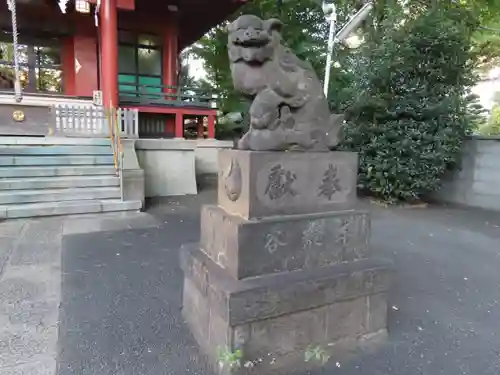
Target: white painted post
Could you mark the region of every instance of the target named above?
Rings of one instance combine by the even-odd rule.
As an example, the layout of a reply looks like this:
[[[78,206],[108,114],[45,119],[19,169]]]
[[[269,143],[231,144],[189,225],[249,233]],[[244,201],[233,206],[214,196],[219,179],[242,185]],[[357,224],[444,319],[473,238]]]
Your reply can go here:
[[[369,14],[373,7],[373,3],[369,2],[364,5],[340,30],[335,36],[336,9],[334,3],[328,2],[333,0],[325,0],[323,3],[323,11],[330,23],[330,27],[327,52],[327,56],[325,72],[324,87],[324,91],[325,97],[327,97],[331,70],[333,50],[335,43],[346,39],[360,24]]]
[[[327,55],[325,71],[324,84],[324,94],[326,98],[328,95],[329,84],[331,71],[332,59],[333,50],[334,46],[335,28],[336,19],[337,17],[335,4],[324,1],[322,7],[326,17],[330,24],[329,31],[329,35],[327,47]]]
[[[134,110],[134,133],[133,131],[134,137],[139,138],[139,114],[138,110]]]

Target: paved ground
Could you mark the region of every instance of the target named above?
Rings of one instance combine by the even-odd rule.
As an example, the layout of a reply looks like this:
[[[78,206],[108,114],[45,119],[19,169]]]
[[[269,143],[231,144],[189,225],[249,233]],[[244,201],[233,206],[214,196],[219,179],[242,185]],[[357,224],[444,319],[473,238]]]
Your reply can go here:
[[[0,375],[55,375],[56,365],[59,311],[61,284],[61,240],[64,235],[104,230],[123,229],[133,226],[157,225],[157,220],[146,214],[108,214],[100,216],[88,215],[69,218],[49,218],[37,220],[19,220],[0,222]]]
[[[1,251],[0,259],[8,259],[0,280],[0,319],[2,330],[0,334],[0,374],[54,374],[55,326],[59,319],[58,364],[57,375],[119,375],[210,374],[197,354],[197,349],[180,316],[181,273],[178,267],[177,252],[180,244],[198,239],[198,208],[200,203],[213,200],[213,194],[204,194],[199,197],[161,203],[152,208],[139,220],[131,217],[106,223],[81,218],[70,223],[57,219],[29,222],[9,222],[0,224]],[[374,208],[372,244],[375,252],[393,259],[397,268],[396,281],[390,297],[390,343],[380,351],[347,364],[332,365],[313,374],[370,375],[463,375],[498,375],[500,369],[500,214],[444,208],[412,209],[386,209]],[[58,267],[62,268],[62,286],[60,296],[57,289]],[[60,316],[53,313],[61,297]],[[4,233],[18,233],[4,237]]]

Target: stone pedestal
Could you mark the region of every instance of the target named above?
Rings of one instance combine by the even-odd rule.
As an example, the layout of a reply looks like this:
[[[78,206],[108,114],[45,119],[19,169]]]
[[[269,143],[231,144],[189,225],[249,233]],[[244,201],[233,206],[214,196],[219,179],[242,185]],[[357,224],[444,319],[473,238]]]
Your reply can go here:
[[[218,206],[206,206],[201,210],[201,243],[185,245],[181,251],[181,265],[184,272],[183,314],[202,351],[219,374],[289,374],[298,370],[320,365],[327,359],[341,360],[363,346],[383,341],[386,336],[387,293],[391,278],[390,262],[372,257],[369,249],[370,221],[368,213],[355,208],[357,161],[356,154],[339,152],[317,153],[264,152],[225,150],[219,152]],[[239,349],[243,357],[228,360]],[[310,360],[306,362],[311,353],[319,354]]]
[[[145,204],[145,175],[144,170],[142,170],[139,164],[135,148],[137,139],[122,139],[123,150],[124,154],[123,161],[123,182],[122,180],[123,197],[125,201],[142,201],[142,207],[144,210]]]

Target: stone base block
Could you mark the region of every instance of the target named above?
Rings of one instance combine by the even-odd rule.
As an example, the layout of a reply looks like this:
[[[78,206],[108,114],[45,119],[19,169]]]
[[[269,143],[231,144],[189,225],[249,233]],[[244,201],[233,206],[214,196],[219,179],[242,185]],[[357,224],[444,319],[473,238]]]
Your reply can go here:
[[[184,272],[183,315],[202,351],[219,374],[289,374],[299,369],[323,365],[322,360],[331,359],[343,361],[360,348],[383,341],[387,335],[386,326],[387,305],[386,296],[391,277],[391,265],[386,261],[369,259],[313,270],[287,272],[235,281],[214,263],[195,245],[183,246],[181,253],[181,262]],[[238,363],[222,360],[222,370],[219,363],[222,358],[218,352],[234,353],[239,348],[243,354]],[[306,353],[313,351],[322,353],[320,360],[305,361]]]
[[[312,214],[277,216],[255,220],[246,220],[239,216],[230,215],[218,206],[204,206],[201,215],[201,248],[210,258],[232,276],[237,279],[279,272],[322,267],[367,258],[369,254],[370,220],[368,212],[361,210],[351,210]]]
[[[234,150],[219,150],[219,159],[218,204],[230,213],[247,218],[256,218],[277,215],[304,214],[337,210],[355,201],[357,180],[358,158],[356,153],[348,152],[320,152],[316,153],[286,152],[265,152]]]
[[[123,170],[123,197],[125,201],[138,201],[142,202],[142,206],[144,209],[145,195],[145,182],[144,171],[141,169],[134,169],[130,170]]]
[[[145,172],[145,194],[147,198],[193,194],[197,194],[195,167],[195,155],[194,150],[197,142],[187,140],[177,139],[140,139],[136,141],[136,149],[138,161],[140,166]]]

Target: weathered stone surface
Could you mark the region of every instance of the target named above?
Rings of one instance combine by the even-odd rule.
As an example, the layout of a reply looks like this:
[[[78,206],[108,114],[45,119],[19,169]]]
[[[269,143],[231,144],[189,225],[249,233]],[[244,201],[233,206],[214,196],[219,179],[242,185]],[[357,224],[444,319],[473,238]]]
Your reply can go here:
[[[216,311],[226,321],[233,326],[324,306],[341,301],[350,300],[375,294],[384,293],[388,289],[392,274],[391,263],[384,260],[367,259],[313,270],[286,272],[240,280],[235,280],[203,253],[196,244],[184,245],[181,254],[181,265],[185,275],[201,294],[212,310]]]
[[[204,206],[201,215],[201,247],[213,261],[226,270],[229,274],[238,279],[272,273],[329,266],[343,262],[359,260],[369,256],[370,217],[366,211],[353,210],[304,215],[278,216],[257,220],[246,220],[238,216],[228,214],[218,206]]]
[[[323,93],[323,88],[312,67],[308,62],[300,60],[291,50],[282,44],[281,29],[283,25],[278,19],[263,20],[254,15],[242,15],[228,26],[229,36],[228,49],[233,81],[235,88],[254,99],[249,111],[250,119],[250,129],[238,143],[238,148],[250,150],[303,150],[326,151],[338,144],[338,134],[344,119],[344,115],[331,115],[327,101]]]
[[[366,325],[367,321],[367,317],[369,314],[367,301],[369,297],[361,297],[351,300],[338,302],[324,307],[325,321],[325,339],[332,342],[345,337],[357,337],[370,331]]]
[[[386,322],[387,306],[384,292],[387,288],[387,265],[368,260],[351,263],[348,267],[343,266],[328,267],[327,273],[315,275],[306,271],[288,272],[276,275],[237,280],[232,279],[200,251],[193,247],[184,249],[182,265],[185,273],[183,314],[202,350],[219,374],[289,374],[294,370],[312,368],[322,363],[308,363],[304,361],[305,352],[311,348],[321,348],[324,354],[341,361],[348,359],[356,350],[383,342],[386,337]],[[243,350],[242,369],[218,368],[217,348],[233,351],[237,348]]]
[[[249,334],[244,343],[240,343],[246,361],[252,361],[255,365],[250,373],[261,374],[289,374],[297,370],[307,369],[321,364],[321,361],[314,360],[309,363],[304,361],[305,353],[312,348],[318,348],[332,359],[343,362],[353,355],[357,351],[370,345],[370,349],[374,349],[374,345],[383,343],[386,338],[386,330],[374,332],[369,331],[365,325],[365,318],[367,311],[367,298],[361,297],[350,301],[340,302],[317,308],[250,323],[249,328]],[[234,331],[241,326],[236,326]]]
[[[286,215],[324,212],[336,210],[352,206],[356,198],[356,189],[358,162],[357,154],[348,152],[310,153],[284,152],[263,152],[232,150],[219,150],[219,163],[218,204],[228,212],[246,218],[255,218],[276,215]],[[238,174],[233,172],[239,170]]]
[[[0,374],[22,374],[45,375],[54,374],[56,361],[61,279],[60,265],[61,257],[61,236],[62,222],[60,218],[52,218],[42,220],[16,221],[1,223],[0,228],[0,245],[9,245],[9,258],[5,265],[0,263]],[[2,239],[14,240],[6,243]]]
[[[387,328],[387,293],[381,293],[379,294],[375,294],[368,297],[368,313],[366,326],[368,331],[372,332],[376,332]]]
[[[210,306],[206,303],[206,299],[203,294],[190,279],[185,278],[183,290],[183,306],[182,306],[184,318],[191,323],[192,332],[198,342],[200,338],[208,338],[209,317],[210,315],[209,308]]]
[[[325,97],[316,97],[316,80],[311,78],[303,88],[300,83],[306,68],[291,54],[274,57],[275,48],[279,48],[278,20],[263,21],[253,16],[243,16],[229,26],[231,63],[236,86],[255,99],[250,110],[251,128],[238,145],[240,150],[219,150],[218,206],[204,206],[201,215],[201,243],[184,245],[181,251],[181,267],[184,273],[183,314],[201,348],[218,374],[275,375],[292,373],[321,365],[321,358],[306,363],[303,358],[308,350],[321,350],[326,361],[331,356],[341,360],[361,349],[370,348],[387,338],[387,304],[386,295],[392,276],[391,262],[369,257],[370,218],[368,212],[356,208],[358,157],[354,152],[270,152],[262,150],[301,150],[328,151],[327,113],[321,105]],[[229,368],[225,362],[222,369],[217,349],[233,352],[240,348],[243,353],[241,367]],[[291,91],[295,83],[302,87],[296,95],[283,92],[291,101],[304,99],[304,103],[293,105],[280,99],[274,89],[284,83]],[[273,72],[277,61],[297,68],[290,77],[280,76],[280,71]],[[255,63],[256,53],[262,66],[255,65],[248,75],[242,74],[248,62]]]
[[[263,357],[267,360],[268,353],[277,356],[296,351],[300,351],[304,352],[307,346],[316,344],[325,344],[327,340],[327,330],[325,308],[322,307],[294,313],[270,319],[253,322],[250,325],[250,335],[244,345],[246,354],[255,358]]]
[[[316,360],[305,362],[305,353],[312,348],[318,348],[331,360],[346,361],[361,349],[374,349],[385,342],[387,335],[386,329],[372,332],[364,325],[367,308],[367,297],[360,297],[354,300],[336,303],[305,311],[298,311],[276,317],[233,326],[223,319],[216,310],[205,311],[192,307],[194,299],[189,297],[190,294],[197,294],[197,299],[203,299],[202,295],[188,281],[184,291],[185,295],[183,315],[197,341],[208,360],[218,374],[254,374],[258,375],[273,374],[289,374],[297,370],[307,370],[322,364]],[[217,349],[233,352],[238,348],[242,350],[243,355],[240,368],[231,369],[226,365],[221,368],[218,362]],[[209,302],[205,301],[204,306],[213,307]],[[217,327],[216,334],[211,327]]]

